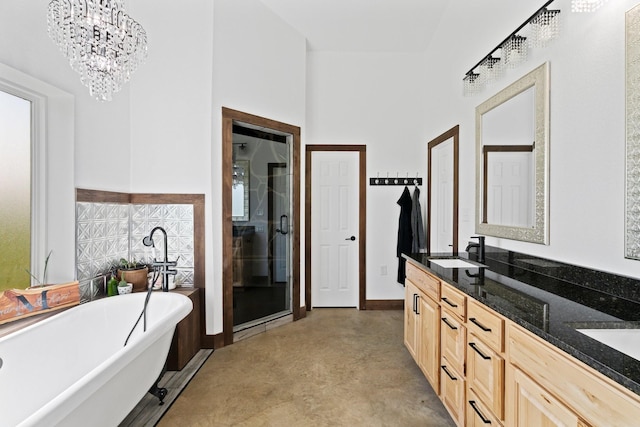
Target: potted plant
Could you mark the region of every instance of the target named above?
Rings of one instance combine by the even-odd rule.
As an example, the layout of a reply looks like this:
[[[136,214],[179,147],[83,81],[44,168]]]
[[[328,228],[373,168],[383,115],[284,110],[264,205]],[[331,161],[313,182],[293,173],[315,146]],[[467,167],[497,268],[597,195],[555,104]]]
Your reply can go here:
[[[117,273],[118,281],[132,283],[134,292],[141,291],[145,291],[147,288],[147,278],[149,270],[146,263],[136,261],[136,260],[129,261],[122,257],[118,266]]]

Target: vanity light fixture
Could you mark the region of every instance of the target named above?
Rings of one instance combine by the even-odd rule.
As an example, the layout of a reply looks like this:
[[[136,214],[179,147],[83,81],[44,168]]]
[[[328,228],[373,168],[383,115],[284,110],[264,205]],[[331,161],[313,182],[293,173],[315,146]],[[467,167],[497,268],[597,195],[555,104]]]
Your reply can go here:
[[[124,0],[51,0],[48,7],[47,23],[49,35],[68,59],[73,70],[79,73],[82,84],[89,88],[90,95],[100,101],[111,101],[113,93],[118,92],[129,79],[131,75],[147,57],[147,35],[142,26],[124,11]]]
[[[560,27],[560,10],[551,10],[546,8],[555,0],[549,0],[524,22],[504,40],[484,57],[466,73],[463,79],[463,95],[470,96],[479,93],[484,89],[485,85],[501,77],[505,68],[514,68],[527,59],[529,45],[536,47],[543,47],[547,45],[559,35]]]
[[[571,0],[571,12],[593,12],[599,9],[602,5],[609,0]]]

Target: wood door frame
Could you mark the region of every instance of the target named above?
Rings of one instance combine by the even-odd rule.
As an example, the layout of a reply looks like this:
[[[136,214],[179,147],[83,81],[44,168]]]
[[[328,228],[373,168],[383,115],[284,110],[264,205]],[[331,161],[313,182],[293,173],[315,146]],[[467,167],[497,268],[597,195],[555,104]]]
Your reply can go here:
[[[307,314],[300,305],[300,185],[300,151],[301,131],[300,127],[224,107],[222,107],[222,193],[222,227],[223,303],[223,337],[224,345],[229,345],[233,343],[233,262],[232,209],[231,205],[232,189],[232,161],[233,123],[238,122],[292,135],[292,197],[293,201],[292,212],[293,234],[291,242],[292,256],[292,312],[294,321],[303,317]]]
[[[367,310],[366,289],[366,145],[306,145],[305,167],[305,303],[307,311],[311,310],[312,304],[311,289],[312,285],[311,272],[312,238],[311,228],[312,214],[312,153],[317,151],[352,152],[359,152],[359,269],[359,306],[360,310]]]
[[[459,125],[457,125],[435,138],[428,143],[428,149],[427,208],[427,224],[426,243],[428,254],[431,254],[431,216],[432,180],[432,148],[453,138],[453,226],[452,228],[453,234],[452,238],[453,242],[452,251],[453,255],[457,255],[459,250],[458,247],[459,199]]]
[[[274,282],[273,258],[275,234],[273,231],[275,220],[273,216],[273,172],[275,168],[279,168],[286,167],[286,163],[275,163],[270,162],[267,166],[268,170],[267,179],[267,196],[268,214],[267,219],[268,229],[267,233],[268,237],[267,239],[268,243],[268,282],[273,285]]]

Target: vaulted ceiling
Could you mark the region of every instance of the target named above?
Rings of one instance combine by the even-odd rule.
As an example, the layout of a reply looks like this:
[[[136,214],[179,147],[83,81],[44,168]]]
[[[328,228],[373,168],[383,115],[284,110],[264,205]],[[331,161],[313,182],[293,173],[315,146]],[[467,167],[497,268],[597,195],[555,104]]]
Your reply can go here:
[[[451,0],[261,0],[266,6],[306,37],[309,51],[360,52],[418,52],[426,49]]]

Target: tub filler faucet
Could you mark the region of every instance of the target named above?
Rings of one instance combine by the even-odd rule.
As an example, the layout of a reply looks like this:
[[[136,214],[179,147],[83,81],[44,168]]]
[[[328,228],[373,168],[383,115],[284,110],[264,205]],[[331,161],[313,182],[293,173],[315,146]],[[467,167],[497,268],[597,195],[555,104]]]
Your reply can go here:
[[[164,292],[168,292],[169,276],[171,275],[175,276],[177,272],[176,268],[171,268],[177,266],[177,261],[169,261],[168,256],[167,233],[162,227],[158,226],[153,228],[149,235],[143,238],[143,244],[146,246],[155,248],[153,236],[156,231],[161,231],[164,236],[164,261],[158,261],[154,256],[154,260],[151,265],[154,269],[159,269],[159,274],[162,274],[163,281],[162,284],[162,289]]]

